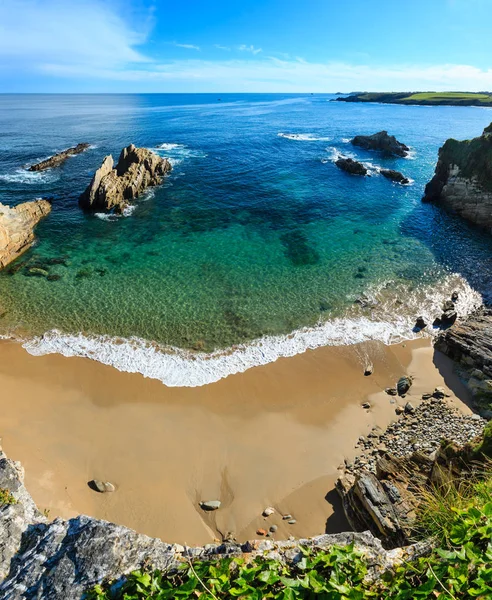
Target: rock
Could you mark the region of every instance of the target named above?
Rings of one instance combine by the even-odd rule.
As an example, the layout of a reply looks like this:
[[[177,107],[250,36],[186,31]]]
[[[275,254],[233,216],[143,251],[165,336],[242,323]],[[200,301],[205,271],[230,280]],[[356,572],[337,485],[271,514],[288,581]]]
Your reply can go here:
[[[115,492],[116,488],[113,484],[105,480],[105,482],[95,479],[91,481],[88,484],[91,489],[100,493],[108,493]]]
[[[424,393],[422,396],[422,400],[427,400],[433,397],[433,394],[428,393]]]
[[[291,525],[296,524],[297,520],[296,522],[296,519],[293,519],[293,518],[289,520],[288,523],[289,524]]]
[[[367,365],[366,366],[364,372],[364,376],[369,376],[373,374],[374,368],[372,363]]]
[[[148,187],[161,184],[162,176],[171,171],[171,165],[167,159],[160,157],[146,148],[136,148],[133,144],[122,150],[117,165],[113,169],[113,159],[111,154],[105,158],[100,168],[96,172],[89,186],[81,196],[79,202],[82,208],[89,210],[121,212]]]
[[[445,327],[454,324],[457,318],[457,314],[455,310],[446,310],[441,316],[441,327]]]
[[[492,233],[492,171],[490,167],[492,163],[492,138],[489,125],[480,137],[465,141],[459,141],[452,139],[448,139],[439,151],[438,161],[433,179],[426,185],[423,202],[433,202]]]
[[[454,302],[456,302],[458,300],[459,296],[458,292],[454,291],[451,296],[451,300]]]
[[[282,519],[285,520],[289,520],[293,517],[289,514],[286,514],[282,516]]]
[[[50,274],[47,276],[47,280],[50,281],[57,281],[61,279],[62,277],[61,275],[57,274]]]
[[[262,514],[265,518],[266,517],[270,516],[275,513],[275,509],[272,507],[268,507],[266,508],[265,508]]]
[[[407,376],[403,376],[398,380],[397,385],[397,391],[398,395],[402,396],[408,392],[412,384],[412,380],[411,377]]]
[[[447,393],[444,387],[440,386],[436,387],[432,395],[433,397],[438,399],[442,399],[446,397],[450,397],[450,394]]]
[[[398,415],[400,415],[404,413],[405,411],[403,407],[399,406],[398,405],[395,409],[395,413]]]
[[[443,304],[443,308],[442,306],[443,311],[448,311],[453,310],[455,309],[455,305],[453,301],[449,300],[446,300]]]
[[[39,163],[31,165],[28,170],[31,171],[42,171],[56,167],[60,166],[63,163],[71,156],[79,154],[83,152],[91,146],[87,143],[78,143],[77,146],[69,148]]]
[[[267,535],[267,531],[265,529],[261,528],[260,528],[256,530],[256,534],[258,535],[265,536]]]
[[[340,157],[335,163],[337,167],[351,174],[365,176],[368,172],[367,168],[361,163],[350,158]]]
[[[428,326],[427,325],[427,324],[422,316],[419,316],[416,321],[415,326],[418,329],[423,329]]]
[[[389,155],[394,155],[402,157],[407,156],[409,149],[406,145],[398,141],[394,136],[390,136],[387,131],[382,131],[368,136],[360,135],[355,137],[350,141],[353,145],[361,147],[368,150],[377,150]]]
[[[389,388],[385,388],[385,393],[391,396],[395,396],[399,393],[398,392],[396,388],[391,388],[387,387]]]
[[[365,402],[360,406],[363,406],[361,407],[365,409],[369,409],[371,408],[371,404],[369,402]]]
[[[33,267],[28,269],[27,274],[31,276],[44,277],[48,277],[49,273],[47,270],[41,268]]]
[[[415,408],[410,402],[407,402],[404,409],[405,413],[410,414],[414,414],[416,409]]]
[[[36,201],[22,203],[14,207],[9,207],[0,203],[0,269],[4,267],[17,258],[31,246],[34,241],[34,228],[39,221],[51,212],[51,204],[46,200],[34,200]]]
[[[410,183],[410,180],[401,173],[395,170],[387,169],[381,169],[380,174],[384,176],[384,177],[402,185],[406,185]]]
[[[275,533],[278,529],[278,526],[277,525],[274,525],[270,526],[269,530],[271,533]]]
[[[208,511],[214,511],[219,509],[221,505],[221,501],[217,500],[210,500],[208,501],[203,501],[199,503],[200,506],[203,510]]]

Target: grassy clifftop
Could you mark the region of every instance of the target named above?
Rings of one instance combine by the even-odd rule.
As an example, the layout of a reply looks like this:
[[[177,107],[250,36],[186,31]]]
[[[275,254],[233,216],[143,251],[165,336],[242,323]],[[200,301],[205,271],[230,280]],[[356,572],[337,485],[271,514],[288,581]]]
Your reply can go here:
[[[467,92],[409,92],[387,93],[370,93],[364,92],[338,98],[337,101],[350,102],[374,102],[395,104],[422,105],[432,106],[439,105],[466,106],[487,106],[492,107],[492,93],[483,92],[479,93]]]

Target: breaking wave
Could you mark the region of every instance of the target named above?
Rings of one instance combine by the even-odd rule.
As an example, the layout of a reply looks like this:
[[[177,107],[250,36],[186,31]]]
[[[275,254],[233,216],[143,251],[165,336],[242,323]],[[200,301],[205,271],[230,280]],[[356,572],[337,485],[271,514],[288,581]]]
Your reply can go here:
[[[315,134],[307,133],[303,134],[299,133],[280,133],[276,134],[280,137],[291,140],[300,141],[331,141],[332,137],[320,136]]]
[[[422,315],[429,325],[423,335],[433,335],[435,331],[430,324],[441,314],[442,304],[456,290],[460,296],[455,308],[461,318],[481,305],[481,296],[475,291],[459,275],[449,275],[439,286],[439,292],[435,286],[423,287],[419,290],[411,290],[405,284],[390,282],[377,286],[356,301],[346,316],[319,322],[316,326],[303,328],[286,335],[264,337],[247,344],[243,344],[210,353],[195,352],[162,345],[137,338],[125,339],[107,336],[89,336],[82,334],[65,334],[54,329],[39,337],[22,342],[24,347],[31,355],[42,355],[56,353],[69,357],[86,357],[114,367],[119,370],[134,373],[159,380],[167,386],[194,387],[212,383],[230,375],[243,372],[252,367],[271,363],[282,357],[288,357],[323,346],[350,345],[373,340],[391,344],[415,338],[423,334],[412,331],[416,317]]]

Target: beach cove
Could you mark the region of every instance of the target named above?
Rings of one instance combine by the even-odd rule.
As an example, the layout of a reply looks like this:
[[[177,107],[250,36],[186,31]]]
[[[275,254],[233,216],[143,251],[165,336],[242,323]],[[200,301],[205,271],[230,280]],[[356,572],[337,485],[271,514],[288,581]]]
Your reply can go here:
[[[39,508],[52,518],[84,514],[112,521],[169,542],[203,544],[232,535],[240,541],[253,538],[257,529],[265,526],[261,511],[270,505],[276,508],[277,539],[348,530],[334,485],[340,464],[354,456],[358,436],[367,435],[375,425],[383,428],[396,419],[395,407],[409,401],[418,406],[422,394],[444,384],[452,395],[449,401],[468,413],[466,390],[452,373],[452,362],[432,350],[428,337],[390,347],[376,341],[352,346],[319,348],[235,375],[210,385],[193,388],[171,388],[137,374],[122,373],[92,360],[54,355],[33,358],[16,341],[0,342],[0,409],[2,413],[2,446],[10,457],[21,462],[26,472],[26,484]],[[406,372],[416,377],[407,398],[395,400],[382,391]],[[111,481],[117,486],[114,494],[97,494],[86,485],[94,478]],[[222,508],[208,514],[199,508],[200,500],[221,499]],[[297,520],[289,526],[279,515],[289,513]],[[366,363],[373,362],[374,374],[363,376]],[[367,400],[371,409],[361,407]]]

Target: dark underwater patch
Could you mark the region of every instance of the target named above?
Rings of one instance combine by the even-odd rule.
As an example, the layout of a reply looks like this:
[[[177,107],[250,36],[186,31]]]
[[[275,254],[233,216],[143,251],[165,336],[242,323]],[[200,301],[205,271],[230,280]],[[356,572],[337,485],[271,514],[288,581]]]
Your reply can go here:
[[[302,266],[313,265],[319,262],[320,257],[316,249],[309,245],[307,235],[299,229],[287,232],[281,235],[280,239],[285,248],[285,256],[296,266]]]

